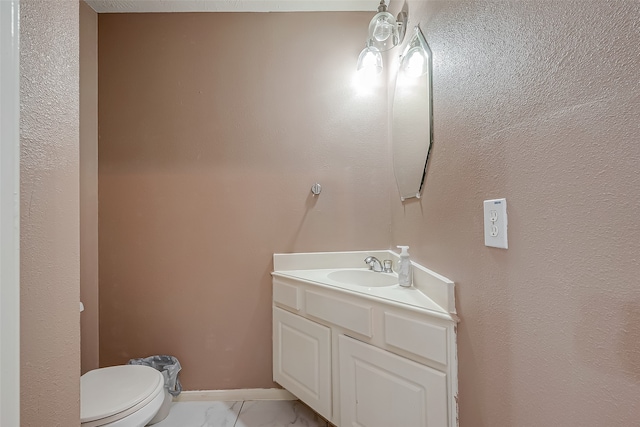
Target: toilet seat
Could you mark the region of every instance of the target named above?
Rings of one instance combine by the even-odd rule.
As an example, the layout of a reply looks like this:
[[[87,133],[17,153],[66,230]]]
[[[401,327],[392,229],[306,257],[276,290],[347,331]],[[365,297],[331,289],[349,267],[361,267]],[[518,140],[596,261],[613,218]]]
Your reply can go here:
[[[138,365],[124,365],[98,369],[88,372],[81,377],[81,427],[113,426],[142,426],[152,418],[161,406],[164,399],[164,377],[160,372],[151,367]],[[125,422],[130,419],[131,423]]]

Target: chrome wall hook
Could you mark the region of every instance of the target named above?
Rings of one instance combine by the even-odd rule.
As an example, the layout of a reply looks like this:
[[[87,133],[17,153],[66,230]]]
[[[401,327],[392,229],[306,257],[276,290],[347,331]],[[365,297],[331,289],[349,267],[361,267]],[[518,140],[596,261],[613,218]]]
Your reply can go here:
[[[322,190],[322,186],[318,183],[317,182],[313,184],[311,188],[311,192],[312,192],[314,196],[316,196],[320,194]]]

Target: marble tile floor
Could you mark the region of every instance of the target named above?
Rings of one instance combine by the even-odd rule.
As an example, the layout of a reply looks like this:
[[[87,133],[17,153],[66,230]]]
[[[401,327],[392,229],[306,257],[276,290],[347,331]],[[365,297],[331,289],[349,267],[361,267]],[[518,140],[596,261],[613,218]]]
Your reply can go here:
[[[320,417],[305,405],[298,401],[278,400],[266,400],[264,401],[243,401],[173,402],[169,416],[153,427],[331,427],[329,423]]]

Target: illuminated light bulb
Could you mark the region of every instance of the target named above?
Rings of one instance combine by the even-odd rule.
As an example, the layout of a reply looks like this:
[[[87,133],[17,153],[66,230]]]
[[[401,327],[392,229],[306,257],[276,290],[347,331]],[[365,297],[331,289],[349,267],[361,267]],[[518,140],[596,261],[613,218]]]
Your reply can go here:
[[[357,64],[357,69],[360,73],[373,74],[377,74],[381,73],[382,69],[382,56],[379,50],[371,45],[371,41],[369,40],[366,46],[362,51],[359,56]]]
[[[377,67],[377,60],[375,52],[367,51],[363,59],[363,68],[366,68]]]

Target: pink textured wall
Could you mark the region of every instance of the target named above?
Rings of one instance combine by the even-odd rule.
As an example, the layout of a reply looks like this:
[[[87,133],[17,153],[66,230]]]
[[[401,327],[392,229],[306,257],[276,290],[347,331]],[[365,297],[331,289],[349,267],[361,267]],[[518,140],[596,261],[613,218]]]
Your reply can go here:
[[[21,0],[20,4],[21,140],[20,178],[21,184],[21,425],[26,426],[79,426],[80,325],[78,305],[79,297],[79,255],[78,88],[78,0],[39,1]]]
[[[460,425],[472,427],[519,426],[571,426],[590,427],[638,425],[640,418],[640,239],[640,143],[640,63],[638,59],[640,3],[634,1],[488,2],[429,2],[407,0],[412,26],[419,22],[433,51],[434,131],[435,143],[422,200],[400,203],[393,190],[393,244],[409,244],[416,260],[457,282],[457,307],[462,319],[458,330],[460,390]],[[509,220],[509,250],[494,249],[483,246],[483,199],[507,197]]]
[[[270,387],[270,252],[354,249],[409,243],[414,259],[456,281],[459,314],[460,416],[461,426],[582,426],[634,425],[640,416],[640,313],[638,213],[640,194],[637,170],[640,101],[638,83],[638,2],[471,2],[407,0],[412,27],[419,21],[434,53],[434,149],[422,200],[401,204],[391,186],[392,238],[388,237],[390,165],[385,144],[376,135],[384,130],[384,96],[355,97],[345,77],[362,45],[363,33],[370,14],[335,15],[329,42],[318,39],[322,15],[181,15],[148,15],[100,17],[100,169],[101,355],[103,364],[122,363],[126,358],[164,352],[178,355],[184,363],[186,388]],[[509,206],[510,250],[483,247],[481,200],[506,196]],[[309,199],[308,187],[317,179],[326,187],[318,200]],[[256,54],[257,62],[245,61],[239,51]]]
[[[80,1],[80,117],[80,172],[80,297],[85,309],[81,316],[81,372],[84,373],[99,366],[98,265],[98,116],[97,47],[98,15],[84,1]]]
[[[370,16],[362,13],[216,14],[167,14],[99,15],[99,40],[100,364],[108,365],[126,362],[129,358],[166,353],[178,356],[185,370],[180,374],[186,389],[223,389],[273,387],[271,368],[271,289],[272,253],[279,252],[386,248],[390,239],[390,160],[386,136],[384,79],[377,90],[362,94],[352,83],[356,58],[363,46],[363,34]],[[316,180],[324,186],[320,197],[313,198],[309,190]]]

